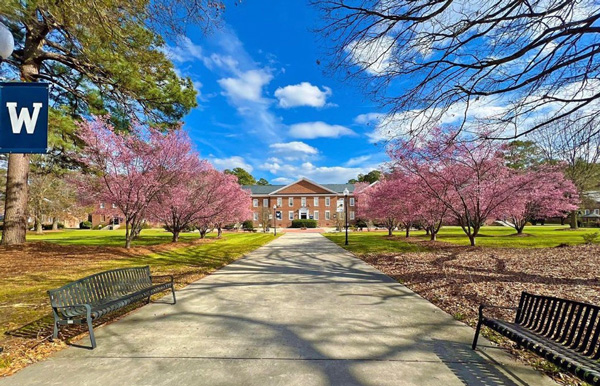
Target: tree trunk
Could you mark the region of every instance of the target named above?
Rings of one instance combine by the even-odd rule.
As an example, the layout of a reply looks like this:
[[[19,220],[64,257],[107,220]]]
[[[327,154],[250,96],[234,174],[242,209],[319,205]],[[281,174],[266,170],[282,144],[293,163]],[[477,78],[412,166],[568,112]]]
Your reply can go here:
[[[217,238],[221,238],[222,234],[222,229],[220,226],[216,229],[218,230]]]
[[[207,229],[201,229],[199,230],[201,239],[204,239],[206,235],[207,231]]]
[[[35,233],[38,234],[43,234],[43,228],[41,220],[41,215],[40,217],[39,215],[35,217]]]
[[[173,231],[172,242],[178,242],[179,238],[179,233],[181,232],[177,231]]]
[[[434,231],[430,232],[430,240],[432,241],[436,241],[437,239],[437,232],[432,232]]]
[[[388,236],[392,236],[393,234],[393,228],[388,228]]]
[[[578,210],[575,210],[571,212],[570,219],[570,228],[573,229],[578,229],[578,225],[577,220]]]
[[[25,243],[26,239],[27,223],[28,183],[29,163],[30,158],[28,154],[11,153],[8,157],[4,220],[1,244],[6,245],[17,245]],[[21,81],[32,82],[37,80],[41,62],[34,59],[41,50],[45,37],[49,31],[48,27],[42,23],[36,25],[32,23],[26,33],[20,70]]]
[[[561,220],[561,225],[565,225],[566,218],[565,217],[561,217],[560,222]]]
[[[406,226],[406,232],[405,230],[406,238],[410,237],[410,226]]]
[[[132,231],[130,229],[130,224],[129,220],[126,220],[126,233],[125,235],[126,239],[125,246],[128,250],[131,246],[131,235]]]
[[[425,227],[426,235],[430,235],[430,228],[429,227]]]
[[[477,245],[476,244],[476,236],[472,234],[470,235],[468,235],[470,241],[470,245],[473,246]]]
[[[27,223],[27,210],[28,194],[27,185],[29,169],[29,154],[21,154],[11,153],[8,157],[8,164],[6,190],[5,205],[5,213],[4,224],[1,243],[4,245],[17,245],[25,243],[26,239]]]
[[[54,217],[53,219],[52,226],[52,230],[56,231],[57,230],[59,229],[58,226],[59,221],[58,218]]]

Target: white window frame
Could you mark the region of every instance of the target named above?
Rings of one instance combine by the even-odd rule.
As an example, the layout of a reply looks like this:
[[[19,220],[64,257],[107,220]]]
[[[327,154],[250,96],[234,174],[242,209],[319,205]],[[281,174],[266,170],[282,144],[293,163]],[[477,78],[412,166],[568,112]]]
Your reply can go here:
[[[349,200],[349,206],[355,206],[355,199],[354,197],[350,197]]]
[[[330,220],[331,218],[330,212],[331,211],[327,210],[325,212],[325,220]]]
[[[253,199],[253,207],[256,207],[254,208],[258,207],[258,204],[259,200],[257,199]]]
[[[277,205],[278,207],[282,207],[282,199],[281,197],[277,197]]]
[[[350,211],[350,220],[354,220],[355,218],[355,213],[354,211]]]
[[[294,201],[293,197],[289,197],[288,200],[288,205],[289,207],[293,207],[293,203],[294,205],[293,201]]]
[[[306,197],[301,197],[301,207],[306,207],[307,199]]]
[[[319,220],[319,212],[320,211],[316,210],[314,211],[313,212],[313,219],[315,220]]]
[[[294,220],[294,211],[288,211],[288,219],[290,220]]]
[[[330,206],[330,201],[331,201],[330,197],[325,197],[325,206],[328,207]]]
[[[585,215],[587,215],[589,214],[589,209],[585,209],[585,213],[584,211]]]
[[[112,205],[113,210],[114,209],[118,208],[117,207],[117,206],[114,202]]]
[[[257,212],[253,212],[253,217],[254,221],[258,221],[259,219],[258,213]]]
[[[269,207],[269,200],[268,198],[264,198],[263,201],[263,206],[265,207]]]
[[[319,205],[319,197],[314,197],[313,200],[313,206],[318,207]]]
[[[105,208],[105,204],[101,202],[100,205],[100,209],[104,209]]]
[[[600,214],[600,209],[594,209],[594,214]]]

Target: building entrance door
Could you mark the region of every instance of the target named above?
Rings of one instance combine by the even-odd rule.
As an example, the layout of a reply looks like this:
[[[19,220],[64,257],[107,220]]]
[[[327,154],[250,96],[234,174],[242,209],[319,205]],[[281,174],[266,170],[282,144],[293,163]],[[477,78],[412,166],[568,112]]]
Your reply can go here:
[[[299,210],[299,213],[300,219],[308,219],[308,209],[304,208],[303,208]]]

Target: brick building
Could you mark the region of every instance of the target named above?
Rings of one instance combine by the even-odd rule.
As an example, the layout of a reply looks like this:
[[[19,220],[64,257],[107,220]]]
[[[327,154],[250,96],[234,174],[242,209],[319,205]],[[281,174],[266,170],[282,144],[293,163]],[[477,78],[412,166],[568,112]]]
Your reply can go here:
[[[315,219],[319,227],[335,227],[338,223],[340,213],[337,212],[338,200],[344,201],[344,190],[348,189],[348,223],[353,224],[356,218],[356,201],[353,184],[319,184],[302,177],[301,179],[288,185],[271,185],[265,186],[253,185],[243,186],[251,191],[252,201],[253,222],[255,227],[260,227],[266,219],[271,225],[274,211],[273,206],[277,206],[276,210],[282,212],[282,218],[276,222],[277,227],[290,227],[294,219]]]

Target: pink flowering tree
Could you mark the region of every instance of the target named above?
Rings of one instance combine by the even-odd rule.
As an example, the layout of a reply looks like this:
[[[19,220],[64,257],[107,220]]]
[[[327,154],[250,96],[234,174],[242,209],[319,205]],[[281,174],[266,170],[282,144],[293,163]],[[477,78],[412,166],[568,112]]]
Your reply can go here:
[[[515,178],[517,172],[505,166],[502,156],[501,146],[491,141],[480,141],[470,140],[456,141],[457,132],[438,130],[431,137],[396,143],[390,153],[398,169],[416,178],[420,186],[430,196],[447,209],[447,213],[463,230],[468,237],[472,246],[476,245],[476,238],[481,228],[486,222],[499,217],[512,205],[518,192],[529,182],[525,179]]]
[[[79,124],[79,135],[86,148],[79,157],[80,161],[96,173],[82,185],[82,192],[86,196],[84,201],[105,203],[106,211],[110,211],[112,215],[124,215],[126,228],[125,246],[129,248],[133,239],[138,235],[147,216],[147,209],[162,192],[178,184],[181,178],[186,175],[188,166],[194,164],[196,155],[192,153],[189,137],[180,129],[174,130],[165,134],[153,128],[135,125],[131,134],[117,132],[107,117],[95,117]]]
[[[570,180],[566,179],[563,173],[556,168],[549,167],[522,172],[517,178],[523,180],[521,183],[522,187],[516,194],[510,205],[505,208],[504,217],[515,229],[518,234],[522,234],[523,230],[527,223],[541,218],[550,217],[561,217],[570,212],[578,209],[579,199],[576,188]]]
[[[380,181],[368,187],[361,190],[357,193],[358,199],[358,215],[376,222],[382,223],[388,229],[388,233],[391,237],[395,228],[401,225],[405,228],[407,237],[409,236],[410,228],[416,219],[416,208],[412,203],[412,193],[414,189],[413,183],[407,174],[395,173],[381,179]]]

